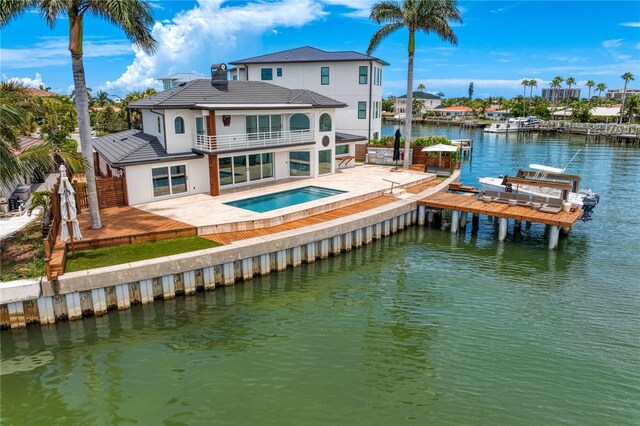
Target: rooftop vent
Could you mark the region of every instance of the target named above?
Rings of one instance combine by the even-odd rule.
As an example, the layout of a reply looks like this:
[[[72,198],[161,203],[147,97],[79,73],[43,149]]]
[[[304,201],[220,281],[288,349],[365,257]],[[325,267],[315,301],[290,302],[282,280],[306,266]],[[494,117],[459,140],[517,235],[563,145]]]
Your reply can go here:
[[[219,90],[224,91],[228,91],[228,87],[227,68],[226,64],[221,63],[219,64],[212,64],[211,69],[211,83],[213,87]]]

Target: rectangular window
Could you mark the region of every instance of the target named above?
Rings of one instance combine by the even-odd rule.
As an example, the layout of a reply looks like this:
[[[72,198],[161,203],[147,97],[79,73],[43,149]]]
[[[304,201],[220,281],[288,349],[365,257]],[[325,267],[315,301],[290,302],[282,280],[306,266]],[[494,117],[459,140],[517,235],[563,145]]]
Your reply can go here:
[[[237,156],[233,157],[233,169],[234,183],[242,183],[247,181],[247,159],[246,155]]]
[[[256,181],[261,179],[261,154],[249,154],[249,181]]]
[[[152,169],[152,177],[154,197],[158,197],[163,196],[170,195],[170,188],[168,170],[167,166],[160,168],[156,168]]]
[[[374,112],[374,118],[379,118],[380,113],[379,108],[380,110],[380,103],[376,101],[374,104],[375,109]]]
[[[383,69],[381,68],[379,68],[378,85],[381,86],[382,86],[382,75]]]
[[[330,80],[329,75],[329,67],[321,67],[321,84],[324,85],[329,85]]]
[[[261,71],[261,80],[273,80],[273,69],[271,68],[262,68]]]
[[[176,194],[180,193],[187,192],[186,171],[186,165],[180,165],[178,166],[171,166],[170,168],[171,176],[170,174],[171,182],[171,193]]]
[[[232,164],[231,157],[219,158],[219,176],[220,186],[229,185],[233,184]]]
[[[282,68],[277,68],[277,77],[282,77]]]
[[[207,132],[205,132],[205,127],[204,118],[202,117],[196,117],[196,134],[199,135],[203,135]]]
[[[188,192],[187,184],[186,165],[180,165],[176,166],[152,168],[152,180],[154,197],[158,197]]]
[[[273,171],[273,154],[271,153],[263,153],[262,156],[262,178],[271,178],[274,176]]]
[[[246,132],[249,136],[247,137],[251,140],[257,139],[258,125],[257,116],[247,116],[245,117],[246,123]]]
[[[289,152],[289,168],[290,176],[310,176],[310,151],[305,151],[301,152]]]
[[[366,102],[358,102],[358,119],[366,119]]]
[[[359,69],[359,84],[367,84],[368,71],[368,67],[366,66],[360,66]]]
[[[267,133],[270,131],[270,124],[269,115],[259,115],[258,118],[258,123],[260,135],[262,137]]]
[[[319,174],[324,174],[331,173],[332,163],[331,153],[331,149],[326,150],[322,150],[318,151],[318,160],[319,168],[318,170]]]
[[[341,155],[348,155],[349,153],[349,145],[336,145],[335,150],[336,156]]]
[[[165,81],[164,80],[163,85],[164,90],[167,90],[171,88],[171,82],[169,81]]]
[[[271,120],[271,132],[280,132],[282,129],[282,119],[281,115],[272,115],[270,116]]]
[[[236,81],[237,79],[238,81],[238,75],[233,75],[232,78],[232,80]]]

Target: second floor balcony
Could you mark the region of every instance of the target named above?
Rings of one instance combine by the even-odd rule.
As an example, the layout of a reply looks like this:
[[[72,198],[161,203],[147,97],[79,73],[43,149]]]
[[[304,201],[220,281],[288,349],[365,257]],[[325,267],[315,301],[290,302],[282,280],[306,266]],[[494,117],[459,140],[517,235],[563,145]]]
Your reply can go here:
[[[284,130],[279,131],[248,133],[212,136],[199,134],[195,136],[194,149],[204,152],[211,153],[216,153],[282,147],[309,144],[315,143],[315,135],[313,130]]]

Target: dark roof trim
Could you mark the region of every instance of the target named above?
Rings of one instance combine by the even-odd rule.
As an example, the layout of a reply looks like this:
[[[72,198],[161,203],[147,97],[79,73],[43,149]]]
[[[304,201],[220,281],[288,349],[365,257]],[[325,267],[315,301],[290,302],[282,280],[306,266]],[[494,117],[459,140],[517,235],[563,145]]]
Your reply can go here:
[[[255,64],[276,63],[287,63],[320,62],[343,62],[366,61],[376,61],[385,66],[391,65],[389,63],[381,59],[354,51],[326,51],[309,46],[304,46],[296,48],[243,59],[230,62],[230,64],[237,65]]]
[[[340,132],[336,132],[335,135],[335,143],[337,144],[341,144],[359,141],[364,141],[368,140],[367,137],[363,136],[344,133]]]
[[[190,152],[192,153],[177,154],[150,160],[141,161],[126,163],[116,163],[112,164],[107,160],[106,160],[112,167],[123,168],[130,166],[168,162],[172,162],[192,160],[204,157],[201,153],[197,152]]]

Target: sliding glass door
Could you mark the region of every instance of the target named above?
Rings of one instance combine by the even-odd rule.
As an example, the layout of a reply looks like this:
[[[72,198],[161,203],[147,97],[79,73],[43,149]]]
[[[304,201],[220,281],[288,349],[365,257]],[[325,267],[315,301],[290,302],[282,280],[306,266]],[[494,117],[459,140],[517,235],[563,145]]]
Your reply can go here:
[[[219,175],[220,187],[232,185],[255,182],[266,179],[274,178],[273,153],[263,153],[258,154],[239,155],[231,157],[223,157],[219,158]]]

